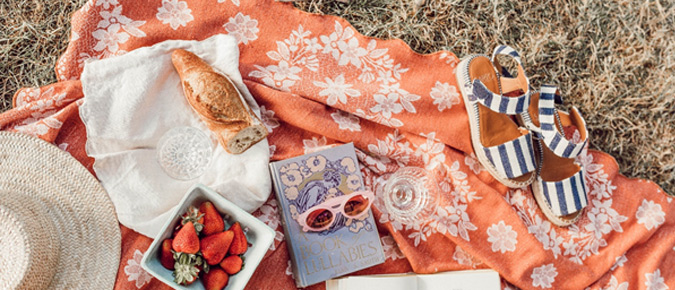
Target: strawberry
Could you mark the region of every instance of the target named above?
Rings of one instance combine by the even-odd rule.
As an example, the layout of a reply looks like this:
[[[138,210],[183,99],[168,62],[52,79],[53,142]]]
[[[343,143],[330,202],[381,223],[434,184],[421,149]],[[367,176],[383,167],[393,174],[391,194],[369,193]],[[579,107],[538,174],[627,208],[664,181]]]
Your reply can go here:
[[[187,222],[178,232],[174,238],[172,242],[172,247],[174,251],[181,253],[191,254],[195,254],[199,251],[200,247],[198,235],[194,227],[192,222]]]
[[[232,255],[227,257],[221,261],[220,266],[227,274],[232,275],[233,275],[239,272],[242,268],[243,261],[240,256],[236,255]]]
[[[204,274],[202,281],[206,290],[222,290],[227,284],[229,280],[229,276],[226,272],[219,268],[212,268],[209,272]]]
[[[175,262],[172,251],[172,239],[165,239],[162,243],[161,249],[160,252],[160,261],[163,266],[167,269],[172,270],[174,270],[174,264]]]
[[[244,254],[247,250],[248,246],[248,242],[239,222],[235,222],[230,228],[229,231],[234,231],[234,238],[228,252],[231,255],[237,255]]]
[[[226,255],[234,237],[234,233],[231,231],[225,231],[208,236],[204,238],[200,241],[201,251],[202,255],[206,261],[207,264],[212,265],[218,264]]]
[[[194,254],[179,253],[175,253],[174,258],[176,262],[175,267],[173,274],[174,278],[174,282],[181,285],[189,285],[196,281],[201,270],[201,265],[203,264],[203,260],[198,256]]]
[[[204,221],[203,234],[207,236],[224,231],[224,223],[223,219],[219,213],[211,202],[208,201],[201,204],[198,211],[204,214]]]

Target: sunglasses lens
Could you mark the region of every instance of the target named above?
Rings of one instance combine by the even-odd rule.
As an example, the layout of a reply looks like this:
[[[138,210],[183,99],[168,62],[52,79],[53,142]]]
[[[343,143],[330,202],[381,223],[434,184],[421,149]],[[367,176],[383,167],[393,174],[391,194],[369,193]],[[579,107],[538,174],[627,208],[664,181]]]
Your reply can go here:
[[[315,229],[319,229],[323,228],[331,222],[333,218],[333,214],[331,211],[324,209],[319,209],[312,212],[307,216],[306,220],[306,224],[310,227]]]
[[[361,195],[357,195],[349,199],[345,204],[344,212],[349,216],[351,217],[356,216],[360,214],[368,209],[368,201],[365,197]]]

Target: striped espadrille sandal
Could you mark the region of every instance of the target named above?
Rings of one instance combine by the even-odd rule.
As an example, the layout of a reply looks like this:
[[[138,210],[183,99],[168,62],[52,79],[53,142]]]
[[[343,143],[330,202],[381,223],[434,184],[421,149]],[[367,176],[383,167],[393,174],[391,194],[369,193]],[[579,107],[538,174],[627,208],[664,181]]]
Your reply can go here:
[[[527,186],[534,180],[536,167],[531,133],[526,128],[518,126],[512,117],[526,112],[530,101],[531,90],[517,51],[507,46],[498,46],[493,53],[493,60],[498,55],[506,55],[512,57],[518,64],[518,77],[501,80],[500,74],[496,72],[493,62],[486,55],[473,55],[462,60],[458,66],[456,75],[467,111],[470,125],[473,149],[479,161],[496,180],[509,187],[515,188]],[[506,95],[501,92],[517,92],[517,96]],[[508,91],[502,88],[502,83],[508,87]]]
[[[533,93],[527,116],[524,116],[521,120],[534,134],[538,150],[538,158],[540,164],[537,178],[532,184],[532,190],[535,198],[545,216],[554,224],[560,226],[567,226],[575,222],[581,215],[588,202],[587,198],[583,167],[576,163],[574,158],[580,154],[587,142],[588,134],[585,121],[575,107],[568,113],[556,109],[554,104],[563,102],[555,86],[544,85],[539,93]],[[574,126],[579,131],[581,141],[575,143],[567,139],[564,135],[564,127]]]

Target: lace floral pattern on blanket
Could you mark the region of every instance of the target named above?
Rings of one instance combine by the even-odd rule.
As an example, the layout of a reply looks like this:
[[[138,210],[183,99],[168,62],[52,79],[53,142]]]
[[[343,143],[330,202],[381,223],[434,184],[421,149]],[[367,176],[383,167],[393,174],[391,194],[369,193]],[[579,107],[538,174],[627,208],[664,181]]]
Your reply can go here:
[[[361,46],[354,30],[350,27],[343,27],[339,22],[335,22],[334,31],[329,35],[322,35],[312,37],[312,32],[306,29],[301,25],[282,41],[276,41],[277,47],[276,51],[267,51],[267,57],[277,63],[268,66],[254,65],[256,69],[250,72],[248,76],[260,79],[265,85],[287,92],[291,91],[292,87],[302,80],[302,73],[317,72],[320,67],[335,66],[346,66],[359,72],[356,80],[367,83],[376,82],[379,86],[379,90],[373,94],[374,104],[367,110],[358,109],[355,113],[357,116],[389,126],[398,127],[403,126],[403,122],[394,116],[403,112],[416,113],[416,109],[413,103],[422,97],[409,92],[401,88],[400,81],[402,76],[408,69],[398,64],[387,54],[388,48],[377,48],[376,40],[370,40],[365,47]],[[360,97],[363,93],[354,88],[352,84],[346,83],[344,75],[338,75],[334,79],[326,78],[322,81],[315,81],[311,83],[319,90],[317,96],[326,98],[326,103],[330,105],[347,105],[351,99]]]

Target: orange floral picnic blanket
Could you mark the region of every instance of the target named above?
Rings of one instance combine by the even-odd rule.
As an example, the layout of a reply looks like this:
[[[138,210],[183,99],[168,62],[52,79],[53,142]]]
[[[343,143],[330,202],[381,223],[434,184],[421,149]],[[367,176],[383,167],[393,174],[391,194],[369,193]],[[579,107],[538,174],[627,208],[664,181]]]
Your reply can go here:
[[[615,159],[601,152],[586,149],[578,160],[585,168],[590,203],[581,220],[571,227],[559,228],[548,222],[537,207],[529,188],[510,189],[497,182],[482,168],[473,155],[466,112],[453,73],[459,58],[449,51],[420,56],[399,40],[378,40],[362,36],[344,19],[303,13],[290,5],[272,1],[226,0],[180,1],[90,0],[73,17],[70,45],[55,67],[59,82],[44,87],[22,89],[15,94],[14,109],[0,115],[0,128],[39,136],[69,152],[91,170],[92,161],[85,153],[86,132],[77,112],[83,95],[79,77],[86,62],[115,56],[169,39],[204,39],[219,33],[232,35],[238,39],[241,56],[240,70],[247,86],[261,106],[263,119],[269,131],[270,149],[274,160],[284,159],[335,144],[354,142],[367,186],[378,192],[389,174],[406,165],[434,168],[443,196],[430,221],[407,226],[392,222],[379,202],[375,204],[375,213],[387,259],[385,263],[362,271],[357,274],[407,272],[430,273],[449,270],[491,268],[502,274],[504,288],[552,289],[675,289],[675,203],[655,183],[619,176]],[[248,289],[295,289],[275,199],[271,199],[254,214],[277,231],[276,240],[249,283]],[[116,289],[168,289],[140,268],[139,261],[152,240],[122,226],[123,244]],[[323,283],[308,288],[324,289]]]

